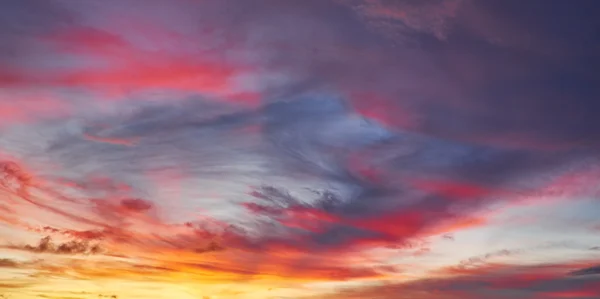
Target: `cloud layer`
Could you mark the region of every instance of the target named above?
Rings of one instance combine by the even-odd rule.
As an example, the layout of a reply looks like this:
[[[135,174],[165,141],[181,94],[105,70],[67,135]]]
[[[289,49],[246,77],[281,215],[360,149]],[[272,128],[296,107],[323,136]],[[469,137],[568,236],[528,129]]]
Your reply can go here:
[[[598,298],[598,215],[599,144],[598,101],[598,4],[594,1],[511,1],[436,0],[426,1],[347,0],[273,0],[173,1],[153,0],[63,1],[11,0],[0,3],[0,269],[0,292],[18,298],[89,298],[115,293],[121,298],[338,298]],[[128,291],[99,287],[116,283],[130,286]],[[65,289],[65,280],[75,287]]]

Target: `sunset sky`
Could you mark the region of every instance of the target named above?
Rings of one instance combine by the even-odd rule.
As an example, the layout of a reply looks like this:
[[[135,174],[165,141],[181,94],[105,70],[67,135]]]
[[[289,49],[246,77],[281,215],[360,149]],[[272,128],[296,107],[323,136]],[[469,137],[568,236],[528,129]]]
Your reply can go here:
[[[0,0],[0,299],[519,299],[600,298],[600,14],[599,0]]]

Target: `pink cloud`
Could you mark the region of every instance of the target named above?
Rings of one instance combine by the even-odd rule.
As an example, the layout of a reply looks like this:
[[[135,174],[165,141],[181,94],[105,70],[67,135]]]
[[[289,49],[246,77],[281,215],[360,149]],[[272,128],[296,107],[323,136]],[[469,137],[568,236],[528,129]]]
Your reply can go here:
[[[35,122],[42,118],[55,118],[64,117],[70,114],[72,109],[71,105],[66,101],[60,98],[58,93],[36,91],[30,92],[22,91],[17,91],[13,89],[5,89],[0,95],[0,127],[9,125]]]
[[[5,69],[4,74],[0,76],[0,83],[4,86],[20,87],[25,86],[82,88],[118,98],[126,93],[151,89],[163,89],[188,92],[194,92],[221,97],[242,103],[254,105],[259,97],[257,93],[240,89],[233,80],[237,75],[251,71],[250,67],[220,59],[213,50],[193,55],[172,53],[166,50],[150,50],[142,47],[125,37],[90,27],[78,27],[63,31],[51,36],[46,36],[40,39],[52,46],[59,58],[66,57],[73,61],[97,62],[91,66],[52,70],[30,68],[12,69]],[[165,34],[156,34],[154,42],[170,44],[183,37]],[[149,29],[142,29],[145,33],[153,31]]]

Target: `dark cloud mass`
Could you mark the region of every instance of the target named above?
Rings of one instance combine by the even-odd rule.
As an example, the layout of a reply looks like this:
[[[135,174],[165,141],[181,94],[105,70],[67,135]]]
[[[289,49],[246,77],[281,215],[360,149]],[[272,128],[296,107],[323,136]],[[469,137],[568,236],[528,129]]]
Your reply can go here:
[[[599,298],[597,255],[600,162],[600,75],[600,4],[593,0],[202,0],[117,0],[95,1],[55,0],[0,0],[0,268],[11,273],[10,282],[0,272],[0,292],[11,290],[11,295],[69,299],[75,293],[43,294],[37,291],[56,288],[54,280],[140,282],[120,298],[148,298],[146,291],[169,285],[168,298],[239,298],[224,290],[235,289],[249,298],[354,298],[397,299]],[[38,265],[19,261],[32,257],[48,258]],[[563,242],[572,246],[544,246]]]
[[[52,241],[51,237],[47,236],[40,240],[38,244],[34,246],[30,245],[26,245],[20,246],[14,245],[6,246],[6,248],[11,249],[22,250],[37,253],[64,254],[96,254],[102,251],[101,247],[97,244],[89,244],[88,242],[84,241],[73,240],[62,243],[57,244]]]
[[[571,275],[577,276],[590,275],[595,275],[600,274],[600,266],[594,266],[592,267],[586,268],[571,272]]]

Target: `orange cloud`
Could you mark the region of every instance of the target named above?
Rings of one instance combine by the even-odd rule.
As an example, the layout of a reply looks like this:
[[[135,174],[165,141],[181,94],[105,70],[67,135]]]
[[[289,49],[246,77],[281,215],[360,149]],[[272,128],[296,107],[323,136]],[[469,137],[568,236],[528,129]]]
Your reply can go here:
[[[109,197],[82,201],[76,198],[66,202],[56,196],[44,198],[32,195],[44,190],[41,184],[28,186],[28,192],[21,194],[22,198],[34,208],[53,213],[55,217],[63,217],[74,222],[75,227],[65,228],[46,226],[30,231],[51,235],[42,238],[38,245],[5,245],[5,249],[19,250],[35,254],[56,254],[69,256],[92,254],[104,257],[121,256],[144,260],[139,266],[113,268],[115,264],[98,264],[91,268],[83,266],[71,269],[80,277],[118,277],[130,279],[147,279],[148,272],[160,279],[186,274],[201,277],[214,274],[214,280],[223,281],[234,279],[275,279],[293,281],[320,281],[358,279],[373,279],[386,276],[387,270],[382,268],[343,265],[344,258],[349,256],[317,255],[281,245],[265,243],[262,247],[253,247],[251,238],[229,224],[207,217],[195,223],[170,224],[162,222],[158,214],[160,207],[146,200],[130,197],[110,197],[111,192],[123,192],[122,188],[112,188],[113,184],[92,184],[81,183],[71,186],[80,189],[106,187]],[[288,211],[290,222],[285,224],[291,227],[311,228],[305,225],[313,219],[336,221],[325,213],[315,210],[298,208]],[[16,163],[9,167],[10,174],[17,175],[22,172]],[[90,230],[78,230],[74,228],[83,225],[88,226]],[[64,188],[70,188],[69,184],[58,184]],[[30,180],[36,180],[35,175],[29,174]],[[66,240],[54,242],[53,237]],[[22,183],[28,181],[22,177]],[[50,194],[61,194],[56,191]]]

